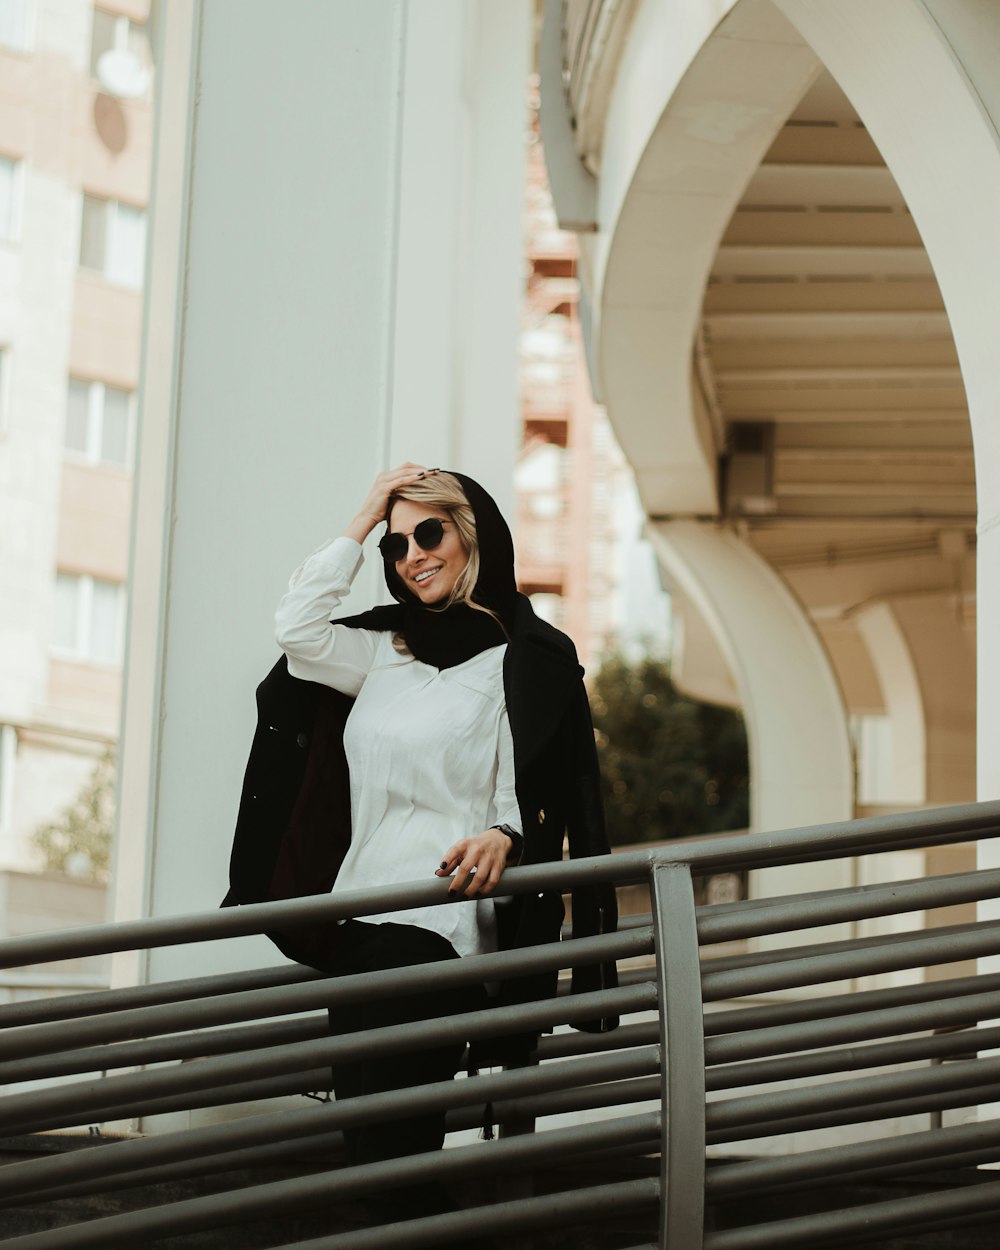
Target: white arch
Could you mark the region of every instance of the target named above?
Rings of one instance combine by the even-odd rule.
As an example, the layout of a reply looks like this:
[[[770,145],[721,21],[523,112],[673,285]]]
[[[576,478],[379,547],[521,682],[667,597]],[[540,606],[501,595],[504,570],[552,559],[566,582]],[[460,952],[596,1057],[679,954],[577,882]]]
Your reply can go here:
[[[853,811],[853,763],[843,699],[830,662],[808,617],[772,567],[736,536],[713,525],[683,520],[649,525],[648,533],[658,556],[671,577],[711,629],[737,683],[747,724],[752,763],[752,828],[763,830],[851,818]]]
[[[997,130],[1000,108],[994,62],[988,53],[1000,33],[1000,14],[995,5],[933,0],[844,0],[773,0],[818,53],[852,101],[880,149],[910,207],[930,257],[946,305],[967,392],[975,452],[979,512],[978,579],[978,792],[983,798],[1000,796],[1000,650],[993,641],[1000,636],[1000,376],[997,366],[996,327],[1000,313],[1000,147]]]
[[[766,0],[742,0],[734,6],[645,0],[637,10],[619,68],[605,128],[598,198],[599,235],[581,241],[591,292],[597,381],[636,476],[647,512],[712,516],[716,511],[716,437],[710,411],[690,367],[704,288],[722,234],[744,188],[777,132],[819,69],[819,60],[797,32]]]
[[[648,535],[670,576],[712,630],[739,688],[747,726],[751,763],[751,826],[760,831],[849,819],[854,813],[854,769],[845,711],[832,666],[810,621],[779,575],[745,543],[715,525],[685,520],[651,524]],[[772,868],[752,873],[751,894],[765,896],[854,884],[853,861],[840,860],[825,863]],[[763,938],[763,946],[784,945],[786,938]],[[852,937],[852,926],[844,925],[838,936]],[[809,933],[796,935],[795,942],[809,942]]]

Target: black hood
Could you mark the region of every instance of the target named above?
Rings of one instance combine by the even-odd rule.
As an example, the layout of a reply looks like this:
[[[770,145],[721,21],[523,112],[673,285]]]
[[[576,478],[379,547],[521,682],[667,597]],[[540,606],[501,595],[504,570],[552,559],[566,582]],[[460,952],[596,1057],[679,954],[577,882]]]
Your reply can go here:
[[[506,626],[510,620],[517,594],[514,566],[514,548],[510,530],[494,499],[477,481],[463,474],[449,470],[444,470],[459,483],[472,509],[475,518],[480,562],[479,574],[473,596],[476,603],[495,612]],[[417,596],[405,586],[392,561],[383,560],[385,582],[391,595],[399,603],[426,611]]]

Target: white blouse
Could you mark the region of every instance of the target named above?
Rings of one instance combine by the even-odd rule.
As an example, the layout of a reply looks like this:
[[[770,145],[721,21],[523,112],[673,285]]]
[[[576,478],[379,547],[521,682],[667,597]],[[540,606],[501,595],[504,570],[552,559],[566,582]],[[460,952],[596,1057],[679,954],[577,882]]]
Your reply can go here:
[[[296,570],[276,612],[276,635],[292,676],[324,684],[356,697],[343,736],[350,773],[352,840],[333,891],[366,888],[431,879],[446,850],[456,841],[503,823],[522,829],[514,788],[513,746],[505,707],[502,673],[505,645],[496,646],[443,671],[393,649],[391,632],[357,629],[329,623],[364,560],[360,544],[342,536],[324,545]],[[442,934],[461,955],[495,950],[494,901],[484,898],[475,902],[381,913],[365,920],[416,925]]]

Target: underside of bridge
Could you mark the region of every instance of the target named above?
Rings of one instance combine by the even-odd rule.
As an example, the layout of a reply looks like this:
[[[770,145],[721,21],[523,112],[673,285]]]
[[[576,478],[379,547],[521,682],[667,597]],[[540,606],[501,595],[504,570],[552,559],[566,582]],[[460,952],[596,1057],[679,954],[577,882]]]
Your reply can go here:
[[[754,820],[765,823],[841,818],[856,809],[957,801],[975,797],[977,480],[966,386],[944,297],[914,215],[864,118],[806,36],[809,0],[739,0],[697,37],[671,5],[575,3],[563,7],[563,106],[570,120],[568,141],[583,172],[573,187],[559,151],[549,167],[582,231],[595,381],[634,469],[679,619],[676,676],[694,694],[742,705],[747,714],[758,794],[812,774],[817,804],[758,803]]]
[[[830,577],[808,588],[809,606],[867,598],[894,562],[906,561],[906,590],[954,590],[953,560],[974,541],[976,505],[971,436],[961,375],[943,302],[917,229],[893,178],[858,115],[827,72],[822,73],[789,118],[748,185],[719,247],[704,301],[702,376],[728,447],[722,478],[723,513],[768,560],[794,579],[799,570],[856,568],[848,586],[838,594]]]

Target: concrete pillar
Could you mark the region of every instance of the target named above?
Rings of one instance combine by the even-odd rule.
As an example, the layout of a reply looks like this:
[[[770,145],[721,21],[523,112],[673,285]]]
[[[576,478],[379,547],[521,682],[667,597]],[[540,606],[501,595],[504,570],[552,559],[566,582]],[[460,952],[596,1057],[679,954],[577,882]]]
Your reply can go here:
[[[975,801],[976,793],[976,668],[975,643],[954,596],[942,596],[907,596],[894,601],[892,606],[918,675],[925,719],[926,749],[926,802],[933,805]]]
[[[292,22],[279,0],[172,0],[157,9],[158,114],[127,681],[116,908],[118,918],[214,908],[226,891],[229,847],[254,716],[253,688],[274,662],[273,609],[295,564],[347,521],[377,470],[402,457],[459,465],[505,494],[512,468],[516,421],[516,335],[520,290],[520,195],[532,8],[526,0],[495,6],[458,0],[392,0],[370,5],[298,0]],[[120,959],[115,980],[166,978],[280,959],[270,943],[260,940],[154,952],[145,964]],[[370,559],[355,588],[358,608],[380,595],[378,562]]]
[[[651,523],[647,530],[658,556],[671,578],[711,629],[735,679],[747,725],[751,765],[751,825],[754,830],[774,830],[848,819],[853,815],[853,765],[845,711],[833,671],[812,624],[777,573],[747,545],[725,530],[692,521]],[[852,861],[769,869],[757,874],[752,893],[770,895],[852,885]],[[804,943],[811,939],[801,933],[793,940]]]
[[[927,744],[925,728],[925,712],[916,668],[898,619],[889,603],[879,602],[865,607],[855,618],[858,630],[866,644],[879,680],[889,721],[892,753],[892,802],[905,806],[921,806],[927,799]]]

